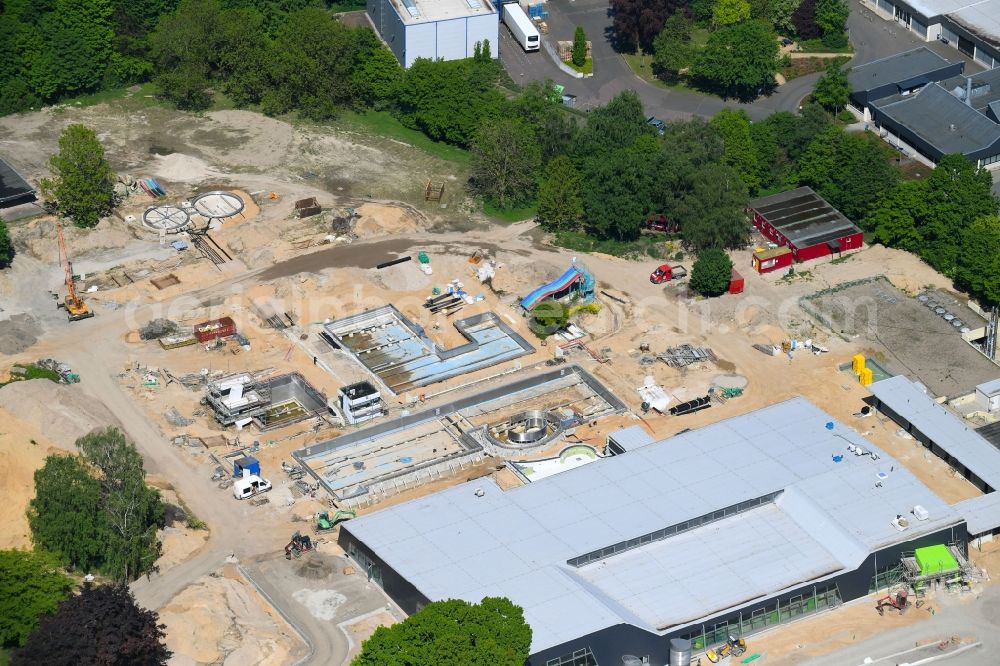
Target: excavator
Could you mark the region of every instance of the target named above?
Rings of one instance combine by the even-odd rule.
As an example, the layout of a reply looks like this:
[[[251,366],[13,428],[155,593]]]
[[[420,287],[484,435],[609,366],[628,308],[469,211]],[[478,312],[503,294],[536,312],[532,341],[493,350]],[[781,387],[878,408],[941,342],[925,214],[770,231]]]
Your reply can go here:
[[[62,220],[56,221],[60,254],[60,258],[65,274],[65,283],[67,291],[64,302],[59,304],[59,307],[63,307],[67,312],[70,321],[77,321],[88,318],[93,317],[94,313],[77,294],[73,278],[72,268],[68,256],[63,231]]]

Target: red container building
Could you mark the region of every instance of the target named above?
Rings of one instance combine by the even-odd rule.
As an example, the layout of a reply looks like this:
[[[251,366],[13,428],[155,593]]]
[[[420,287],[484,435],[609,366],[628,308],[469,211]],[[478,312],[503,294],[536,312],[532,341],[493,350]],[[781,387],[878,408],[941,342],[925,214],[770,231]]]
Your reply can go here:
[[[194,326],[194,335],[199,343],[204,343],[218,338],[230,336],[236,333],[236,327],[234,321],[229,317],[220,318],[220,319],[203,322]]]
[[[752,257],[753,269],[759,273],[764,273],[789,267],[793,262],[793,251],[788,247],[783,245],[775,248],[765,249],[759,249],[755,251]]]
[[[753,225],[771,242],[790,248],[794,259],[800,262],[862,247],[863,234],[857,226],[808,187],[801,187],[797,189],[754,200],[750,203]]]
[[[739,273],[734,268],[731,273],[731,279],[728,291],[729,294],[739,294],[743,292],[745,284],[744,277]]]

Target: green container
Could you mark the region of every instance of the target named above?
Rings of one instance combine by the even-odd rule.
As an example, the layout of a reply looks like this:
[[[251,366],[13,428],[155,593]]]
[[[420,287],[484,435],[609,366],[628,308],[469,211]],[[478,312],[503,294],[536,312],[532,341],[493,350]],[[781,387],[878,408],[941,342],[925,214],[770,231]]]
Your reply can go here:
[[[420,251],[418,254],[418,261],[422,264],[428,264],[429,262],[429,258],[425,251]]]
[[[925,576],[958,569],[959,567],[958,563],[947,547],[942,544],[931,546],[916,549],[914,553],[916,561],[921,571],[921,575]]]

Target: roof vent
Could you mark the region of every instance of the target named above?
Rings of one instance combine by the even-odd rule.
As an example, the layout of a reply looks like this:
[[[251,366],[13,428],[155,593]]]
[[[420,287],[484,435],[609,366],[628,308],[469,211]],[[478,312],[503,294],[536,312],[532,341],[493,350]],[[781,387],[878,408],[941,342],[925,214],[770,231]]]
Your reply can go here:
[[[951,124],[950,123],[949,128],[951,131],[956,131],[957,127],[955,124]]]
[[[905,531],[909,526],[909,522],[906,518],[901,515],[897,515],[890,523],[899,531]]]
[[[915,505],[912,510],[912,513],[918,521],[926,521],[929,516],[928,510],[921,505]]]
[[[485,492],[482,488],[478,488],[474,491],[474,495],[477,497],[483,497],[485,496]]]

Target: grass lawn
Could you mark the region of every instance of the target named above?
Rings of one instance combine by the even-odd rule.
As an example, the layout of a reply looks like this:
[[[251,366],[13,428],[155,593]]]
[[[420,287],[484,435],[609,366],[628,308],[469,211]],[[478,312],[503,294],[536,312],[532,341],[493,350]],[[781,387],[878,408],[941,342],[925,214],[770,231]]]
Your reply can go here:
[[[61,378],[57,372],[31,364],[18,366],[26,369],[25,374],[20,376],[12,375],[11,379],[7,382],[0,383],[0,387],[17,381],[36,379],[46,379],[58,383]]]
[[[593,71],[593,58],[587,58],[585,62],[582,66],[578,66],[573,63],[572,60],[568,61],[565,61],[565,64],[576,71],[585,74],[591,74]]]
[[[0,666],[8,666],[10,659],[10,652],[6,649],[0,647]]]
[[[511,223],[533,218],[537,212],[537,204],[533,203],[531,205],[517,208],[501,209],[488,199],[483,202],[483,210],[486,215],[498,220]]]
[[[798,43],[799,48],[802,52],[817,53],[843,53],[848,54],[853,53],[853,47],[849,44],[843,47],[833,48],[824,45],[821,39],[814,39],[812,40],[805,40]]]
[[[370,111],[363,113],[345,110],[331,125],[347,129],[365,130],[371,133],[411,145],[437,158],[467,165],[470,158],[469,152],[461,148],[431,140],[421,132],[403,126],[399,120],[386,111]]]
[[[638,258],[650,257],[658,259],[666,259],[668,246],[663,235],[644,234],[634,241],[598,240],[580,231],[562,231],[556,232],[553,244],[557,246],[582,252],[597,252],[621,257]]]
[[[673,90],[679,90],[707,96],[711,95],[688,85],[686,79],[683,77],[676,81],[666,81],[656,76],[654,72],[652,54],[644,54],[640,51],[632,54],[626,53],[622,55],[632,72],[647,82],[661,88]],[[707,41],[709,34],[708,30],[702,29],[695,29],[692,33],[692,45],[697,49],[701,49]]]
[[[823,72],[830,66],[835,63],[841,66],[850,60],[847,56],[840,56],[835,58],[821,58],[817,57],[799,58],[790,59],[789,65],[780,68],[779,73],[788,81],[804,76],[818,72]]]
[[[138,92],[132,93],[126,88],[119,88],[104,90],[64,100],[57,104],[64,106],[91,106],[127,98],[131,98],[143,106],[152,106],[161,104],[160,100],[155,97],[146,97],[156,94],[157,90],[154,84],[150,83],[140,84]]]

